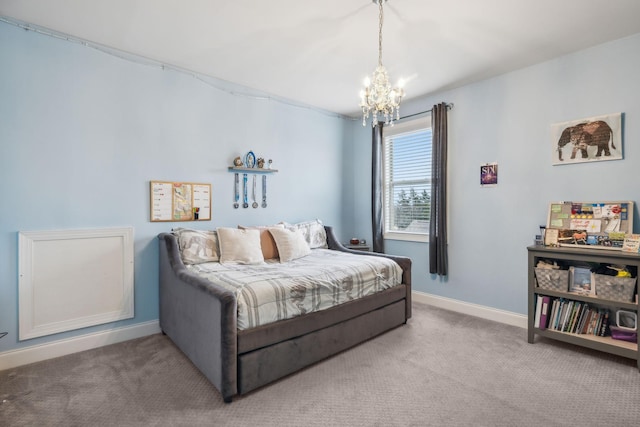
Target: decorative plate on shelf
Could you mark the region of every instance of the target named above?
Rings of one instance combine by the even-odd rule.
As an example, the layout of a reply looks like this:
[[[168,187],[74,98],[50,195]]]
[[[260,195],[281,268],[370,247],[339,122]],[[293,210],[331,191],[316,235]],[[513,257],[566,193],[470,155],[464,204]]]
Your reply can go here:
[[[250,151],[246,154],[245,159],[245,166],[248,168],[254,168],[256,163],[256,159],[255,154],[251,151]]]

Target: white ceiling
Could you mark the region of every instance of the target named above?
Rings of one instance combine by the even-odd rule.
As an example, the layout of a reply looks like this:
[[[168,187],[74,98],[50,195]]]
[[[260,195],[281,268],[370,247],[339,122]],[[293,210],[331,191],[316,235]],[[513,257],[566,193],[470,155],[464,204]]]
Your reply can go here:
[[[354,117],[358,114],[359,93],[364,77],[371,74],[377,63],[378,33],[378,7],[370,0],[225,0],[0,0],[1,15],[185,69],[236,83],[300,103]],[[575,51],[640,32],[640,0],[390,0],[385,5],[383,33],[383,61],[393,81],[403,78],[408,99],[473,82],[560,56]]]

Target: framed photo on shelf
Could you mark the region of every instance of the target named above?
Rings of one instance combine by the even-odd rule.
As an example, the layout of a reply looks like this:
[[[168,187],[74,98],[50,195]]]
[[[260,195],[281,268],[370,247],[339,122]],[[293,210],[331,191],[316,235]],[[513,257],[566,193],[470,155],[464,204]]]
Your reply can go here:
[[[570,272],[570,287],[568,291],[578,293],[584,295],[595,295],[595,288],[592,286],[593,280],[592,274],[590,268],[586,267],[571,266],[569,270]]]

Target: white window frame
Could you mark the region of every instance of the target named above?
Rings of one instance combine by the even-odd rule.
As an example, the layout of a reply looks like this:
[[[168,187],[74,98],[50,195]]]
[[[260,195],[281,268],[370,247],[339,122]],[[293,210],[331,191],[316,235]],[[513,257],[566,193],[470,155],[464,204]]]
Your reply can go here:
[[[384,228],[383,235],[383,239],[422,242],[429,242],[429,233],[405,232],[393,230],[389,230],[389,211],[391,208],[389,183],[387,179],[388,172],[387,167],[387,138],[395,135],[417,131],[431,129],[430,117],[421,117],[421,118],[396,124],[393,126],[385,126],[383,133],[383,193],[384,202],[383,213]],[[427,184],[430,185],[431,179],[430,174],[427,178]]]

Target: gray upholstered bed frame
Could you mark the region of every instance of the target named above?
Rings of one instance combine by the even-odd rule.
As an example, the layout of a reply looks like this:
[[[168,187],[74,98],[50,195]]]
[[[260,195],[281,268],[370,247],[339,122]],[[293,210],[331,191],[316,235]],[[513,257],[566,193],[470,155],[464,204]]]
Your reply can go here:
[[[188,271],[182,262],[176,237],[168,232],[158,235],[160,243],[160,326],[163,331],[221,393],[225,402],[231,402],[233,395],[244,394],[405,323],[411,316],[411,262],[410,258],[379,254],[372,254],[393,259],[403,268],[403,286],[397,286],[367,297],[324,310],[248,330],[237,331],[237,302],[233,293]],[[336,238],[330,226],[326,228],[329,249],[364,254],[345,248]]]

